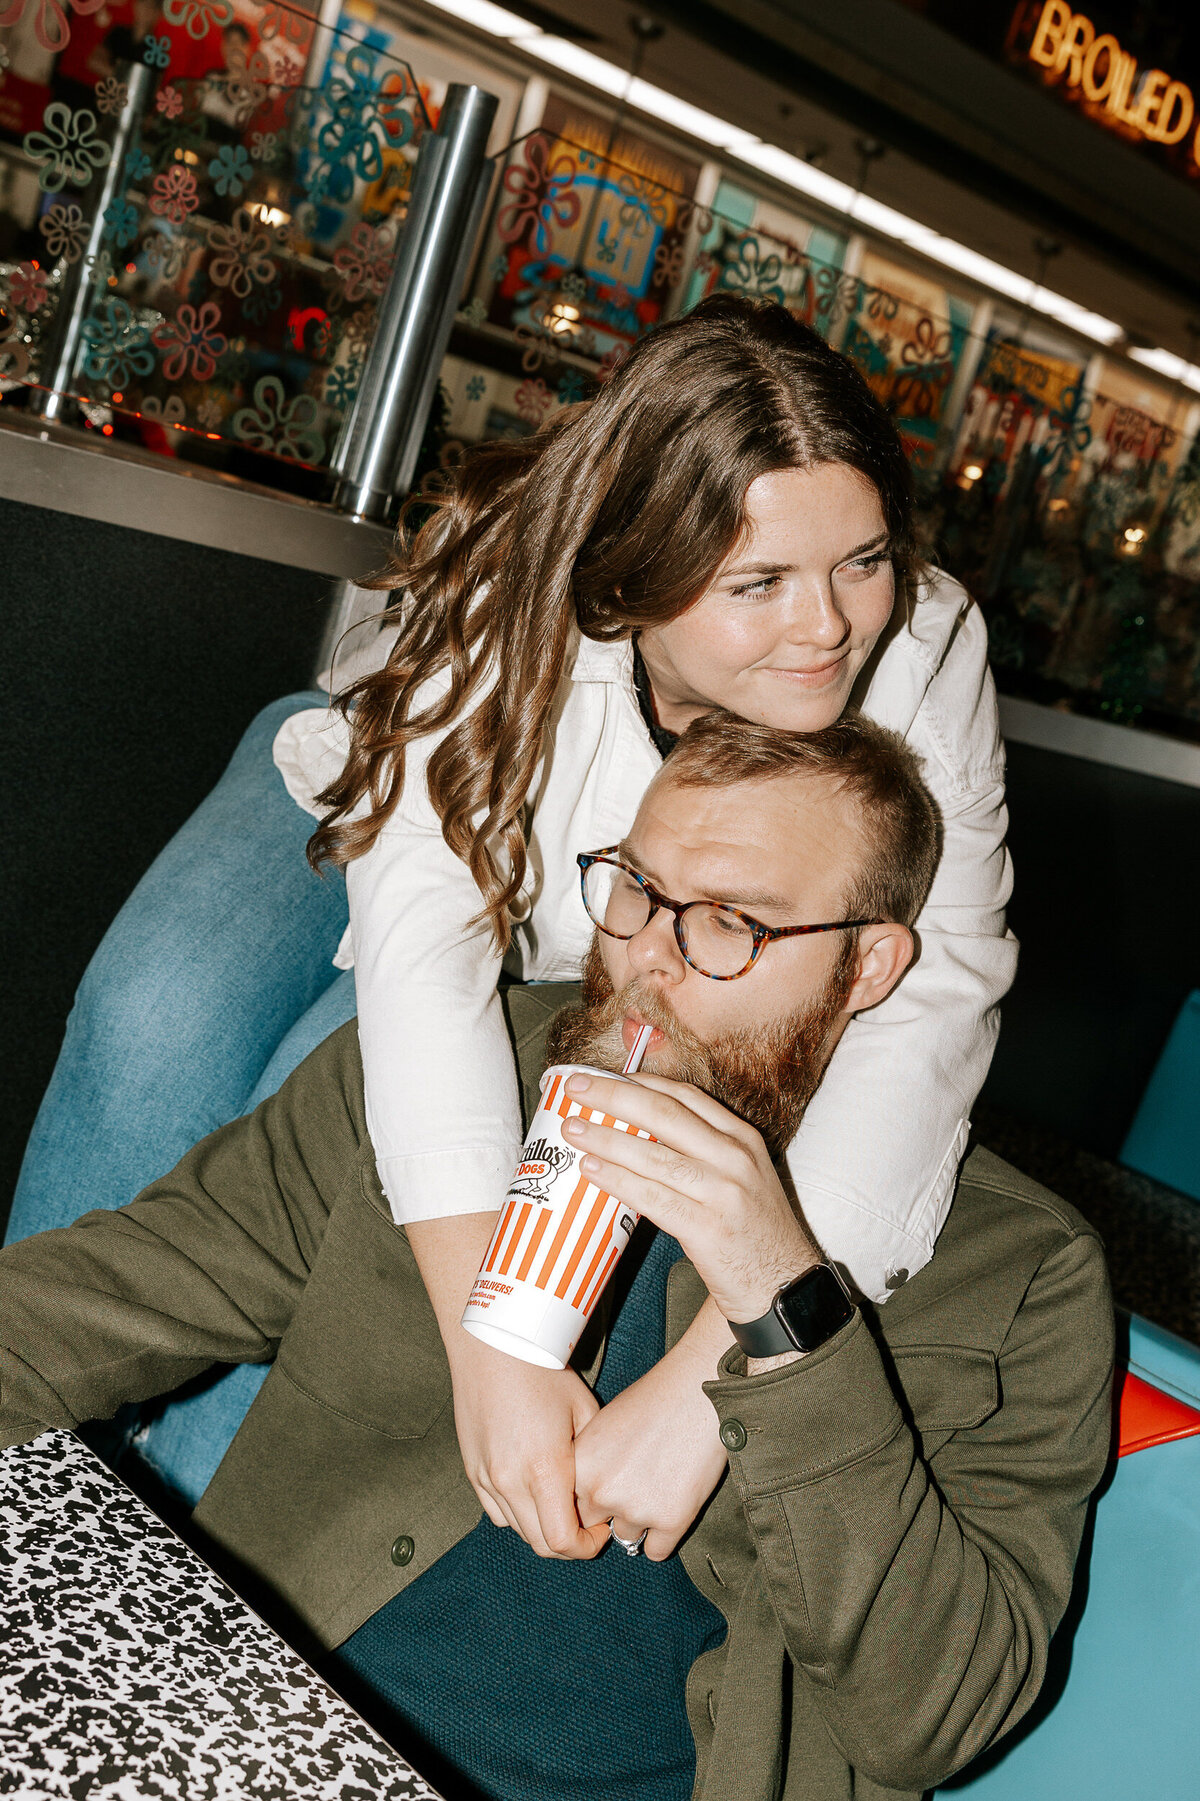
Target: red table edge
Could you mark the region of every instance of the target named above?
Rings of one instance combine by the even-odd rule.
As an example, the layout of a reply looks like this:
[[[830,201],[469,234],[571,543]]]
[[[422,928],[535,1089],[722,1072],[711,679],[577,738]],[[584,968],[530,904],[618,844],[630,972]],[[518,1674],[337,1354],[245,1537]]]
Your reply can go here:
[[[1117,1457],[1123,1456],[1161,1444],[1200,1434],[1200,1410],[1154,1386],[1131,1371],[1118,1369],[1115,1376],[1118,1387],[1118,1408]]]

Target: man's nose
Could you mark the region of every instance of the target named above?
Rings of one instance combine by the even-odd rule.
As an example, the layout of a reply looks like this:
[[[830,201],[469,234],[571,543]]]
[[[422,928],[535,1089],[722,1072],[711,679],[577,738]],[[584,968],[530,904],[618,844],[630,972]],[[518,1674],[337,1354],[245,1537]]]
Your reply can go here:
[[[627,942],[627,954],[631,970],[640,977],[656,976],[673,983],[683,980],[687,972],[687,966],[680,952],[674,930],[674,917],[666,908],[658,908],[652,915],[646,925]]]

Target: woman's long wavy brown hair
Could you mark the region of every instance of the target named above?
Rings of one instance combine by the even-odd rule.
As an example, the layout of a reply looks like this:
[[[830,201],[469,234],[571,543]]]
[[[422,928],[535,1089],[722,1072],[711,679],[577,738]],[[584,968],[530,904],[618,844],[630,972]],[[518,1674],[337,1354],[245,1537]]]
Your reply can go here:
[[[337,700],[350,725],[351,748],[341,775],[316,798],[329,812],[309,843],[309,860],[343,865],[368,851],[402,796],[407,747],[430,734],[446,732],[427,764],[428,791],[448,846],[470,866],[497,944],[508,948],[511,910],[526,874],[524,803],[543,751],[547,721],[566,666],[573,631],[606,642],[675,619],[703,593],[745,530],[744,495],[758,475],[837,462],[865,474],[880,494],[901,596],[910,595],[916,568],[911,479],[895,427],[852,364],[777,304],[729,295],[713,297],[643,339],[593,399],[561,411],[531,439],[486,444],[468,452],[432,516],[411,538],[402,527],[392,567],[370,584],[395,591],[399,635],[384,667],[351,685]],[[444,678],[418,708],[418,689],[438,674]]]

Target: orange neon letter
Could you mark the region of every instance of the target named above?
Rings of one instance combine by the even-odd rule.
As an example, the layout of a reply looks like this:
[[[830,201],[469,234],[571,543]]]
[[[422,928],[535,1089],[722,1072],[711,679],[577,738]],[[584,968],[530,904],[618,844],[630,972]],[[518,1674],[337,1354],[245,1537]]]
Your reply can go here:
[[[1114,79],[1106,98],[1106,111],[1126,123],[1133,123],[1133,117],[1128,110],[1127,103],[1137,69],[1136,59],[1123,51],[1118,53]]]
[[[1085,15],[1077,14],[1072,17],[1059,45],[1055,66],[1060,71],[1068,67],[1067,80],[1070,86],[1079,86],[1085,56],[1094,41],[1095,31],[1093,24]]]
[[[1189,87],[1182,82],[1173,81],[1168,88],[1159,109],[1156,123],[1149,135],[1165,145],[1173,145],[1181,140],[1190,127],[1195,111],[1193,95]],[[1172,121],[1172,114],[1177,102],[1179,106],[1178,115]]]
[[[1112,88],[1122,61],[1122,55],[1118,41],[1112,34],[1104,34],[1095,38],[1085,58],[1082,73],[1082,84],[1085,96],[1089,101],[1096,102],[1104,100]],[[1102,52],[1108,56],[1103,78],[1098,81],[1096,73]]]
[[[1035,36],[1029,52],[1030,59],[1048,68],[1054,68],[1064,31],[1072,19],[1072,8],[1062,0],[1046,0]]]
[[[1148,71],[1143,77],[1138,92],[1134,122],[1143,133],[1152,138],[1157,137],[1157,120],[1170,79],[1166,72],[1156,69]]]

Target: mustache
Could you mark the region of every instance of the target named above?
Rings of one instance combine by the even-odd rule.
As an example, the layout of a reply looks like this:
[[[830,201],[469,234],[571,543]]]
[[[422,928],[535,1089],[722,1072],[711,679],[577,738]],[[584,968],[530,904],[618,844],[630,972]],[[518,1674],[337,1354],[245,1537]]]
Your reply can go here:
[[[856,968],[856,957],[843,956],[823,992],[800,1014],[756,1029],[742,1028],[705,1043],[678,1018],[660,990],[637,978],[616,993],[605,969],[597,940],[593,940],[582,969],[582,1005],[563,1010],[552,1023],[547,1041],[547,1063],[582,1063],[619,1073],[626,1058],[621,1026],[631,1010],[664,1033],[668,1045],[655,1049],[650,1072],[686,1082],[711,1095],[761,1132],[772,1156],[778,1161],[792,1140],[825,1069],[831,1031],[849,995]]]
[[[663,1033],[666,1043],[653,1051],[653,1071],[706,1086],[712,1075],[708,1048],[678,1017],[658,989],[638,977],[616,992],[607,974],[597,942],[593,940],[581,969],[582,1005],[566,1008],[553,1020],[547,1040],[547,1063],[584,1062],[620,1074],[627,1056],[622,1032],[626,1016],[632,1012]]]
[[[692,1063],[707,1062],[707,1047],[680,1019],[658,989],[637,977],[618,992],[614,990],[604,970],[598,949],[594,946],[583,969],[583,1004],[589,1028],[601,1044],[610,1045],[615,1069],[619,1071],[626,1059],[622,1031],[625,1018],[631,1012],[662,1032],[676,1058]],[[661,1049],[654,1054],[661,1057]]]

